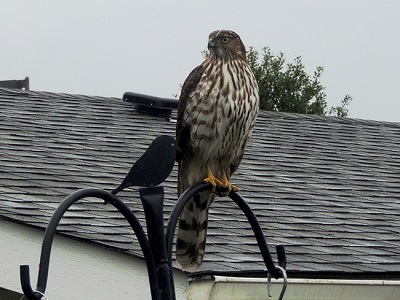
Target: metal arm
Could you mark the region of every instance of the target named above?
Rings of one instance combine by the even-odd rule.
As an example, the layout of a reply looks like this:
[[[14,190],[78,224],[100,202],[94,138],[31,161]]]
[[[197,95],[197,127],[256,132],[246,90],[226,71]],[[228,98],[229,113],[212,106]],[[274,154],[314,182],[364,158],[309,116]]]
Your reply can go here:
[[[269,272],[273,277],[277,279],[283,276],[279,268],[276,267],[274,263],[270,253],[263,233],[259,223],[251,208],[243,198],[239,194],[232,190],[229,196],[239,207],[242,210],[250,224],[254,233],[263,258],[265,264]],[[286,267],[286,257],[284,247],[283,245],[277,245],[276,247],[278,259],[278,264],[284,268]]]
[[[238,205],[245,215],[253,230],[265,264],[270,274],[277,279],[283,276],[279,268],[276,267],[270,253],[262,230],[253,212],[247,203],[239,194],[232,190],[228,196]],[[172,250],[174,233],[179,217],[181,211],[188,201],[196,194],[208,189],[211,189],[211,184],[203,182],[192,186],[181,195],[171,212],[166,231],[167,250],[168,260],[170,266],[170,270],[172,270]],[[283,244],[276,247],[278,258],[278,263],[282,268],[286,268],[286,258]],[[173,282],[170,283],[173,287]]]
[[[24,265],[20,266],[21,285],[25,295],[30,300],[36,300],[42,297],[40,294],[45,292],[47,283],[51,249],[54,236],[56,232],[56,228],[64,214],[70,206],[82,198],[91,197],[100,198],[116,207],[122,213],[129,223],[134,231],[140,244],[144,257],[146,261],[151,291],[152,299],[159,299],[159,291],[156,268],[150,246],[142,227],[138,220],[129,208],[117,197],[110,193],[103,190],[95,189],[82,189],[70,194],[59,206],[54,213],[47,227],[43,241],[40,261],[38,278],[36,292],[32,289],[29,276],[29,265]]]

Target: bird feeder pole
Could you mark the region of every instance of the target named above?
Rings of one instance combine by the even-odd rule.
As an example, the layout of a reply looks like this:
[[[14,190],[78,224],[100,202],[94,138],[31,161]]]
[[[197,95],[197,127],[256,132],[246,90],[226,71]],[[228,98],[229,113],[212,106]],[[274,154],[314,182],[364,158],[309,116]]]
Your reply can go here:
[[[202,182],[191,187],[178,199],[171,213],[165,232],[163,210],[164,190],[162,186],[150,186],[138,189],[143,205],[147,227],[147,237],[142,225],[127,205],[115,195],[116,189],[112,193],[99,189],[83,189],[75,192],[66,197],[54,212],[46,229],[42,245],[36,291],[31,287],[29,265],[20,265],[20,277],[22,289],[26,298],[30,300],[46,299],[45,293],[47,284],[51,250],[52,244],[59,222],[71,205],[84,198],[99,198],[112,205],[125,217],[136,235],[145,259],[148,273],[151,296],[153,300],[175,300],[172,260],[172,250],[174,233],[180,213],[185,205],[195,194],[211,188],[211,184]],[[228,196],[236,203],[246,216],[253,230],[269,275],[276,278],[285,277],[286,259],[283,245],[277,245],[278,266],[275,265],[268,248],[266,241],[256,217],[247,203],[240,195],[232,190]],[[163,168],[169,168],[154,175],[155,177],[148,176],[150,182],[158,181],[163,182],[172,170],[171,164],[165,163]],[[149,153],[156,153],[157,148],[165,152],[164,142],[168,141],[164,138],[153,144],[150,152],[146,152],[140,159],[154,159]],[[128,174],[131,179],[135,177],[132,170]],[[284,289],[279,297],[283,298]],[[174,147],[170,147],[170,151],[175,151]],[[161,172],[165,178],[160,177]]]

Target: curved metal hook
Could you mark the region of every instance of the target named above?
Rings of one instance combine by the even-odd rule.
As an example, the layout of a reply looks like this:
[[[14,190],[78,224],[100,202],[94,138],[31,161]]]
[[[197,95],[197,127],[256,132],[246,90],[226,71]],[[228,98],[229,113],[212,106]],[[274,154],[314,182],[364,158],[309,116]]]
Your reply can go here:
[[[275,266],[269,250],[263,233],[259,223],[251,208],[243,198],[239,194],[232,190],[228,196],[236,203],[245,215],[251,226],[254,233],[262,255],[265,264],[269,273],[277,279],[283,275],[281,271],[286,265],[286,257],[283,245],[278,245],[277,248],[279,266]],[[192,186],[183,193],[176,203],[172,210],[167,226],[166,232],[167,256],[171,271],[172,269],[172,249],[174,233],[180,213],[186,204],[195,194],[211,188],[211,184],[202,182]]]
[[[21,265],[20,268],[20,280],[22,289],[25,296],[28,300],[37,300],[41,298],[41,295],[40,295],[32,289],[30,281],[30,276],[29,265]]]
[[[29,275],[29,265],[24,265],[20,266],[21,285],[25,295],[30,300],[38,300],[37,296],[43,297],[39,294],[44,293],[46,288],[47,283],[51,249],[54,236],[58,225],[62,217],[69,207],[80,199],[90,197],[99,198],[111,204],[120,211],[129,223],[134,231],[140,244],[146,262],[150,284],[152,299],[159,299],[158,290],[158,283],[156,273],[156,268],[149,243],[141,225],[139,221],[129,208],[116,196],[103,190],[97,189],[81,189],[71,194],[63,200],[52,216],[46,230],[42,245],[36,293],[31,287]]]
[[[285,269],[279,266],[276,267],[282,272],[284,283],[283,281],[283,286],[280,294],[278,300],[282,300],[286,290],[287,286],[287,275]],[[271,286],[271,273],[268,274],[267,285],[268,293],[268,297],[272,297],[271,292],[270,294]]]

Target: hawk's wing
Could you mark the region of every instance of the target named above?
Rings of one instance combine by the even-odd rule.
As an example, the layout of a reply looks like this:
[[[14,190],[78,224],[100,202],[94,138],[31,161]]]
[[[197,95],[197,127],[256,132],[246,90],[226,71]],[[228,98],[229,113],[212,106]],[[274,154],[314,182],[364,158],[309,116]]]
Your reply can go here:
[[[177,115],[176,134],[176,138],[178,145],[181,150],[180,152],[177,152],[177,159],[178,163],[180,163],[189,145],[190,133],[190,127],[186,126],[183,121],[185,109],[190,95],[196,88],[203,74],[203,67],[204,66],[200,65],[193,70],[186,79],[182,87],[179,102],[178,110]]]

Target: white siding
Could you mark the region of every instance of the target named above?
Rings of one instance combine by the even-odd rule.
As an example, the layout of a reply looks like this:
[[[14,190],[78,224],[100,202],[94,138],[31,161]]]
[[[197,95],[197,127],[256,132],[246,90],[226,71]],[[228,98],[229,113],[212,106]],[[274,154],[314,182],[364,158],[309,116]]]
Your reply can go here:
[[[45,295],[50,299],[79,299],[83,300],[102,299],[151,299],[146,267],[144,260],[116,252],[111,250],[66,238],[61,236],[56,236],[53,245],[50,263],[49,278]],[[17,224],[0,219],[0,287],[21,292],[19,277],[19,265],[24,264],[30,265],[31,280],[32,288],[36,287],[38,268],[42,241],[44,232],[27,226]],[[186,299],[187,278],[184,274],[175,272],[175,286],[177,299]]]

